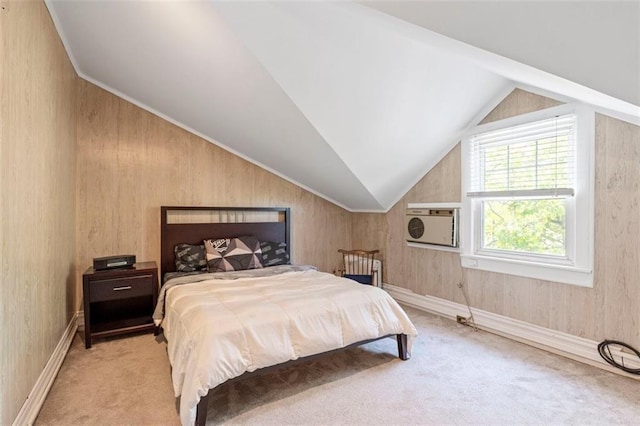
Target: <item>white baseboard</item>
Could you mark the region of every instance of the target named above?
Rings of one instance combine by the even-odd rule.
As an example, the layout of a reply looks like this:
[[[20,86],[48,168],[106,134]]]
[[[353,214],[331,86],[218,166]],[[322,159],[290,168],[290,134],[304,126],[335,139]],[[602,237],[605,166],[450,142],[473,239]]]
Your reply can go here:
[[[20,410],[12,425],[17,426],[33,425],[36,419],[50,389],[53,384],[65,358],[77,330],[78,324],[78,315],[74,314],[56,347]]]
[[[550,329],[475,308],[471,308],[476,326],[480,329],[563,356],[603,369],[635,379],[640,380],[639,376],[627,373],[608,364],[599,354],[597,348],[598,342]],[[420,295],[404,288],[384,283],[383,288],[397,301],[406,305],[455,320],[458,315],[468,318],[469,314],[468,308],[464,305],[427,295]],[[625,359],[625,365],[634,369],[640,368],[640,361],[626,354]],[[621,353],[612,350],[615,359],[619,359]]]

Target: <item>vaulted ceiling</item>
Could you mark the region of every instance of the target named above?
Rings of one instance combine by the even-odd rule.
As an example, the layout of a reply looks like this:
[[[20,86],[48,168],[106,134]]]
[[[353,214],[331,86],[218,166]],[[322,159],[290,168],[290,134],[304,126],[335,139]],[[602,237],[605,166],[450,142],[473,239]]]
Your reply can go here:
[[[492,2],[398,2],[369,2],[141,1],[47,0],[47,5],[78,75],[351,211],[386,211],[456,144],[463,133],[517,86],[552,94],[564,100],[583,100],[634,120],[640,116],[640,47],[637,17],[628,19],[629,11],[617,10],[616,19],[603,25],[601,17],[588,15],[579,22],[582,32],[590,34],[587,19],[598,18],[604,38],[626,41],[619,47],[603,46],[609,66],[630,65],[617,72],[616,81],[566,65],[572,61],[561,54],[568,48],[549,53],[546,38],[537,48],[532,34],[525,35],[508,25],[514,35],[500,34],[498,20],[486,28],[470,18],[484,14],[486,19],[501,14]],[[554,20],[548,23],[553,41],[568,30],[553,27]],[[523,49],[512,49],[512,44],[500,40],[514,37]],[[623,28],[623,34],[604,33],[610,28]],[[580,40],[564,37],[568,41],[581,49]],[[576,57],[588,58],[592,51],[583,50]],[[514,9],[508,16],[522,14],[521,9]]]

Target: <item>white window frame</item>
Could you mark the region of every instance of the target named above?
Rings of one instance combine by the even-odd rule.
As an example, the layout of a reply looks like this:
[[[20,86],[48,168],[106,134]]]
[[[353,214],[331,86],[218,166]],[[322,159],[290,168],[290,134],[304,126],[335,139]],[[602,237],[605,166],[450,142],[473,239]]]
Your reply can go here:
[[[593,287],[594,229],[594,180],[595,124],[594,111],[585,105],[575,104],[567,104],[477,126],[470,131],[462,140],[461,170],[462,174],[462,197],[460,245],[461,261],[463,267],[502,273],[587,287]],[[503,253],[481,249],[481,206],[484,198],[466,196],[470,186],[469,159],[469,148],[470,140],[473,135],[520,125],[567,114],[575,114],[577,118],[576,141],[576,179],[574,196],[567,197],[566,208],[566,236],[567,260],[537,255],[517,254],[510,252]]]

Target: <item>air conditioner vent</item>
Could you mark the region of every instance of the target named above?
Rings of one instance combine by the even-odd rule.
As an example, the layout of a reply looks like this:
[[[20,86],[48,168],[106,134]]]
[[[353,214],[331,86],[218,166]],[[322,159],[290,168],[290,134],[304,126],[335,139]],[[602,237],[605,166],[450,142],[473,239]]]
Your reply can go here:
[[[436,209],[407,209],[406,213],[405,228],[405,237],[408,242],[417,243],[438,245],[450,247],[458,247],[458,208],[438,208]]]

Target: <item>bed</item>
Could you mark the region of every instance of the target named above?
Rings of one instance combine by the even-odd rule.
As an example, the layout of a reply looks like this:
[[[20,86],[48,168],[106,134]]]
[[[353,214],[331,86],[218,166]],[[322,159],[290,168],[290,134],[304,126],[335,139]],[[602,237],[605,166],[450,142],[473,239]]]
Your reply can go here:
[[[313,357],[395,335],[400,360],[409,360],[412,340],[418,333],[401,307],[384,290],[319,271],[311,265],[291,265],[291,224],[289,208],[195,207],[161,207],[161,273],[163,284],[154,317],[157,326],[162,329],[167,340],[167,350],[172,369],[172,380],[176,397],[180,396],[180,418],[183,425],[205,425],[210,391],[221,384],[298,362],[304,362]],[[243,262],[251,256],[246,249],[255,246],[254,259],[263,257],[264,267],[251,263],[236,263],[228,253],[242,252]],[[207,252],[207,267],[202,267],[201,255],[182,257],[184,246],[191,250],[204,242]],[[200,265],[201,270],[190,270],[180,261],[185,258],[190,259],[187,266]],[[272,257],[271,246],[278,246],[278,256]],[[215,244],[225,244],[222,250]]]

